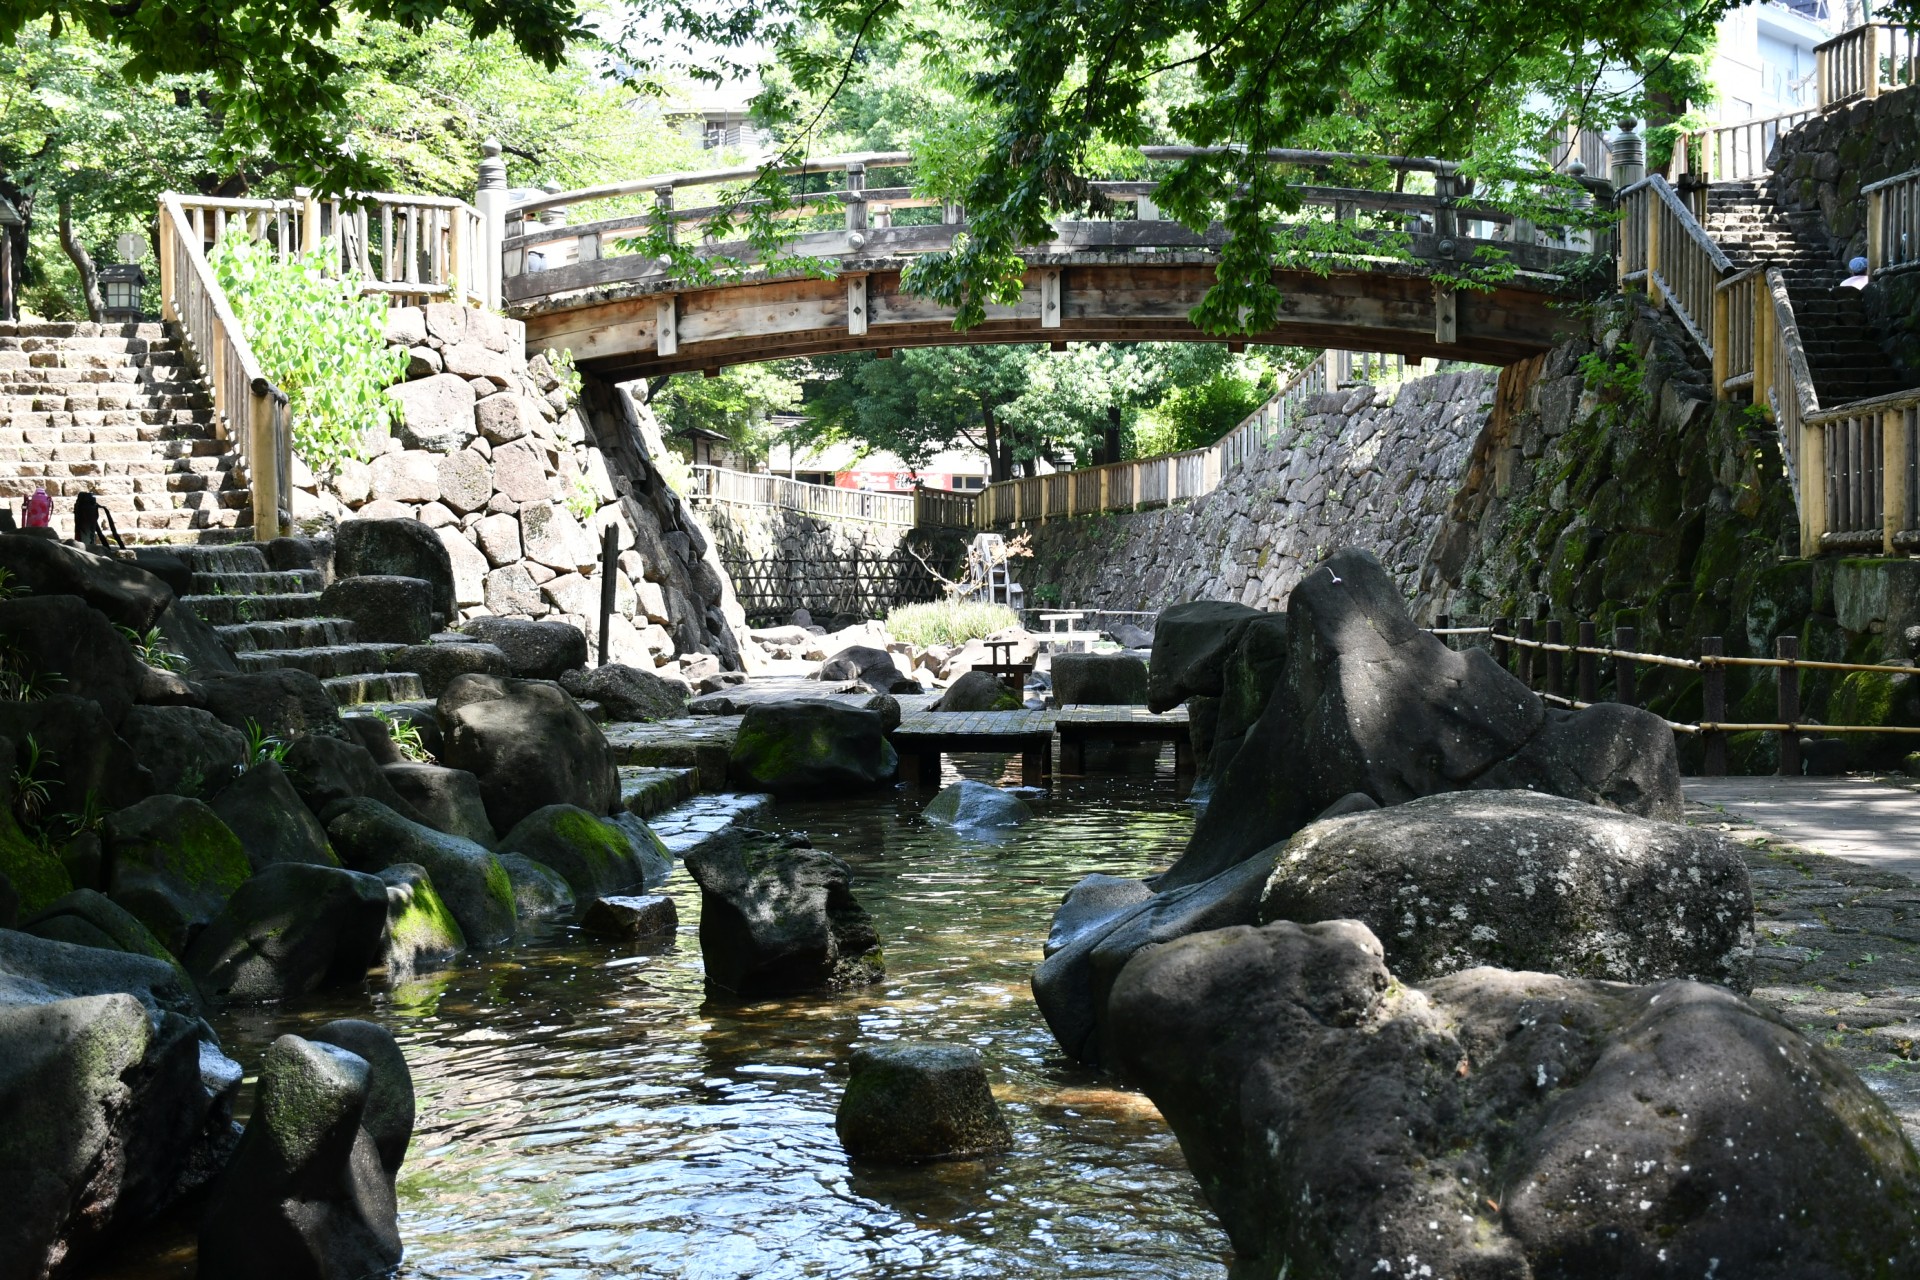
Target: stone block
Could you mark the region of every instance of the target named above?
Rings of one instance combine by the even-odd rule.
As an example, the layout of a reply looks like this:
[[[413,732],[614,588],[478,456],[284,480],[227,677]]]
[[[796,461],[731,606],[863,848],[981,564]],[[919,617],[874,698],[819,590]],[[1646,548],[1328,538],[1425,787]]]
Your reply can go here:
[[[383,340],[389,345],[403,345],[412,346],[424,343],[428,335],[424,312],[418,307],[391,308],[387,313]]]
[[[406,447],[442,452],[460,448],[474,435],[473,409],[474,395],[471,386],[462,378],[449,373],[440,374],[388,388],[386,393],[401,404],[402,418],[400,437]]]
[[[453,511],[461,515],[483,509],[492,494],[492,472],[487,460],[472,449],[463,449],[437,458],[437,491],[435,496]]]
[[[424,321],[427,334],[433,339],[443,344],[456,344],[466,340],[467,326],[463,307],[450,303],[430,303],[424,309]]]
[[[485,581],[489,568],[488,560],[467,538],[459,529],[450,526],[436,529],[436,533],[448,551],[453,571],[455,601],[459,606],[466,607],[482,604],[485,598]]]
[[[541,420],[538,412],[526,398],[513,393],[502,393],[479,400],[474,407],[475,425],[480,434],[493,445],[505,444],[530,434]]]
[[[544,452],[524,439],[495,449],[492,458],[494,490],[517,504],[537,504],[550,501],[552,494]]]
[[[512,386],[514,372],[511,360],[503,353],[491,350],[479,343],[464,341],[444,347],[441,354],[447,372],[471,379],[483,378],[501,387]]]
[[[497,567],[514,563],[522,559],[523,551],[519,519],[511,514],[497,513],[483,517],[475,527],[476,545],[490,563]]]
[[[437,455],[421,449],[409,449],[398,453],[385,455],[374,459],[369,468],[370,490],[372,498],[423,503],[435,501],[441,496]]]
[[[533,503],[522,509],[520,520],[525,555],[532,560],[561,572],[593,564],[595,557],[592,543],[570,512],[558,505]]]
[[[523,565],[511,564],[487,573],[483,590],[485,607],[494,615],[531,615],[544,612],[545,608],[537,587]]]

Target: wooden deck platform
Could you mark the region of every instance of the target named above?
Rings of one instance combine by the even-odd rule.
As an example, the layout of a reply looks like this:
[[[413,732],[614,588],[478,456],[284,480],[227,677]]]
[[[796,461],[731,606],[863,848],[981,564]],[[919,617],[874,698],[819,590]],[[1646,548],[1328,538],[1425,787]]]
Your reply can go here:
[[[1055,729],[1060,739],[1060,772],[1066,776],[1083,776],[1086,772],[1086,747],[1089,742],[1126,743],[1171,742],[1174,748],[1176,787],[1182,795],[1191,789],[1195,772],[1188,714],[1184,705],[1159,715],[1137,706],[1092,706],[1072,705],[1053,713]]]
[[[1157,716],[1138,706],[1070,706],[1063,709],[977,712],[907,712],[891,738],[901,758],[901,778],[918,785],[938,786],[942,755],[955,752],[987,752],[1022,755],[1022,777],[1029,785],[1048,786],[1052,780],[1052,742],[1057,731],[1061,741],[1062,774],[1083,774],[1087,741],[1134,742],[1169,741],[1175,744],[1176,777],[1184,789],[1191,784],[1194,769],[1185,707]]]

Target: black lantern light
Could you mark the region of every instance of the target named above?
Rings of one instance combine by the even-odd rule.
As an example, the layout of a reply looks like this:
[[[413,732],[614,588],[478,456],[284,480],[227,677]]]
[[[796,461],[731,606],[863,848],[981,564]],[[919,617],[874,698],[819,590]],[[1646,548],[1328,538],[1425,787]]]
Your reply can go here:
[[[143,316],[142,299],[146,279],[138,260],[144,256],[146,246],[144,238],[128,232],[117,238],[116,245],[123,262],[100,266],[97,273],[104,303],[103,318],[112,321],[139,321]]]

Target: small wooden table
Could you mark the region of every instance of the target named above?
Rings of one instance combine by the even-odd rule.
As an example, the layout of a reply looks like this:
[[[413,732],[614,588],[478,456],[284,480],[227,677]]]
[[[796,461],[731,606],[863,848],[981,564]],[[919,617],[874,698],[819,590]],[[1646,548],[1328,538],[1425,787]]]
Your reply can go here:
[[[1016,696],[1024,696],[1025,678],[1033,671],[1035,663],[1031,660],[1024,663],[1014,662],[1011,658],[1011,651],[1018,645],[1016,641],[988,641],[984,644],[994,656],[994,661],[977,665],[971,668],[999,678]]]
[[[1184,705],[1159,716],[1136,706],[1069,705],[1056,712],[1054,724],[1061,743],[1061,772],[1063,776],[1085,776],[1086,745],[1090,741],[1117,743],[1170,742],[1174,745],[1176,788],[1182,796],[1192,789],[1195,771],[1188,716]]]

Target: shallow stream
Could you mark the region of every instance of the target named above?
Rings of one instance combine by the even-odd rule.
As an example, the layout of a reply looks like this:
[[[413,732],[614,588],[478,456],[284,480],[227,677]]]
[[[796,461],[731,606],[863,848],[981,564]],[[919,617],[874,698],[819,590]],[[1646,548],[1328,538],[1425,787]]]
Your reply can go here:
[[[1220,1276],[1228,1248],[1163,1121],[1148,1101],[1066,1061],[1049,1036],[1027,989],[1055,905],[1089,871],[1136,875],[1168,865],[1193,824],[1164,762],[1159,775],[1068,784],[1029,825],[994,842],[962,839],[917,819],[925,797],[898,791],[871,802],[779,805],[761,825],[802,832],[856,868],[856,894],[875,917],[888,962],[882,983],[840,996],[742,1004],[705,995],[697,936],[699,893],[682,869],[669,884],[683,922],[675,947],[639,952],[566,929],[408,984],[286,1006],[231,1011],[214,1020],[227,1050],[251,1071],[274,1036],[341,1016],[370,1017],[394,1029],[412,1067],[420,1115],[399,1186],[406,1277],[567,1280],[655,1277],[720,1280],[802,1277],[1178,1278]],[[968,1042],[982,1051],[1017,1144],[1004,1158],[896,1169],[850,1169],[832,1127],[852,1045],[901,1037]],[[192,1274],[187,1241],[155,1239],[95,1275],[155,1280]]]

